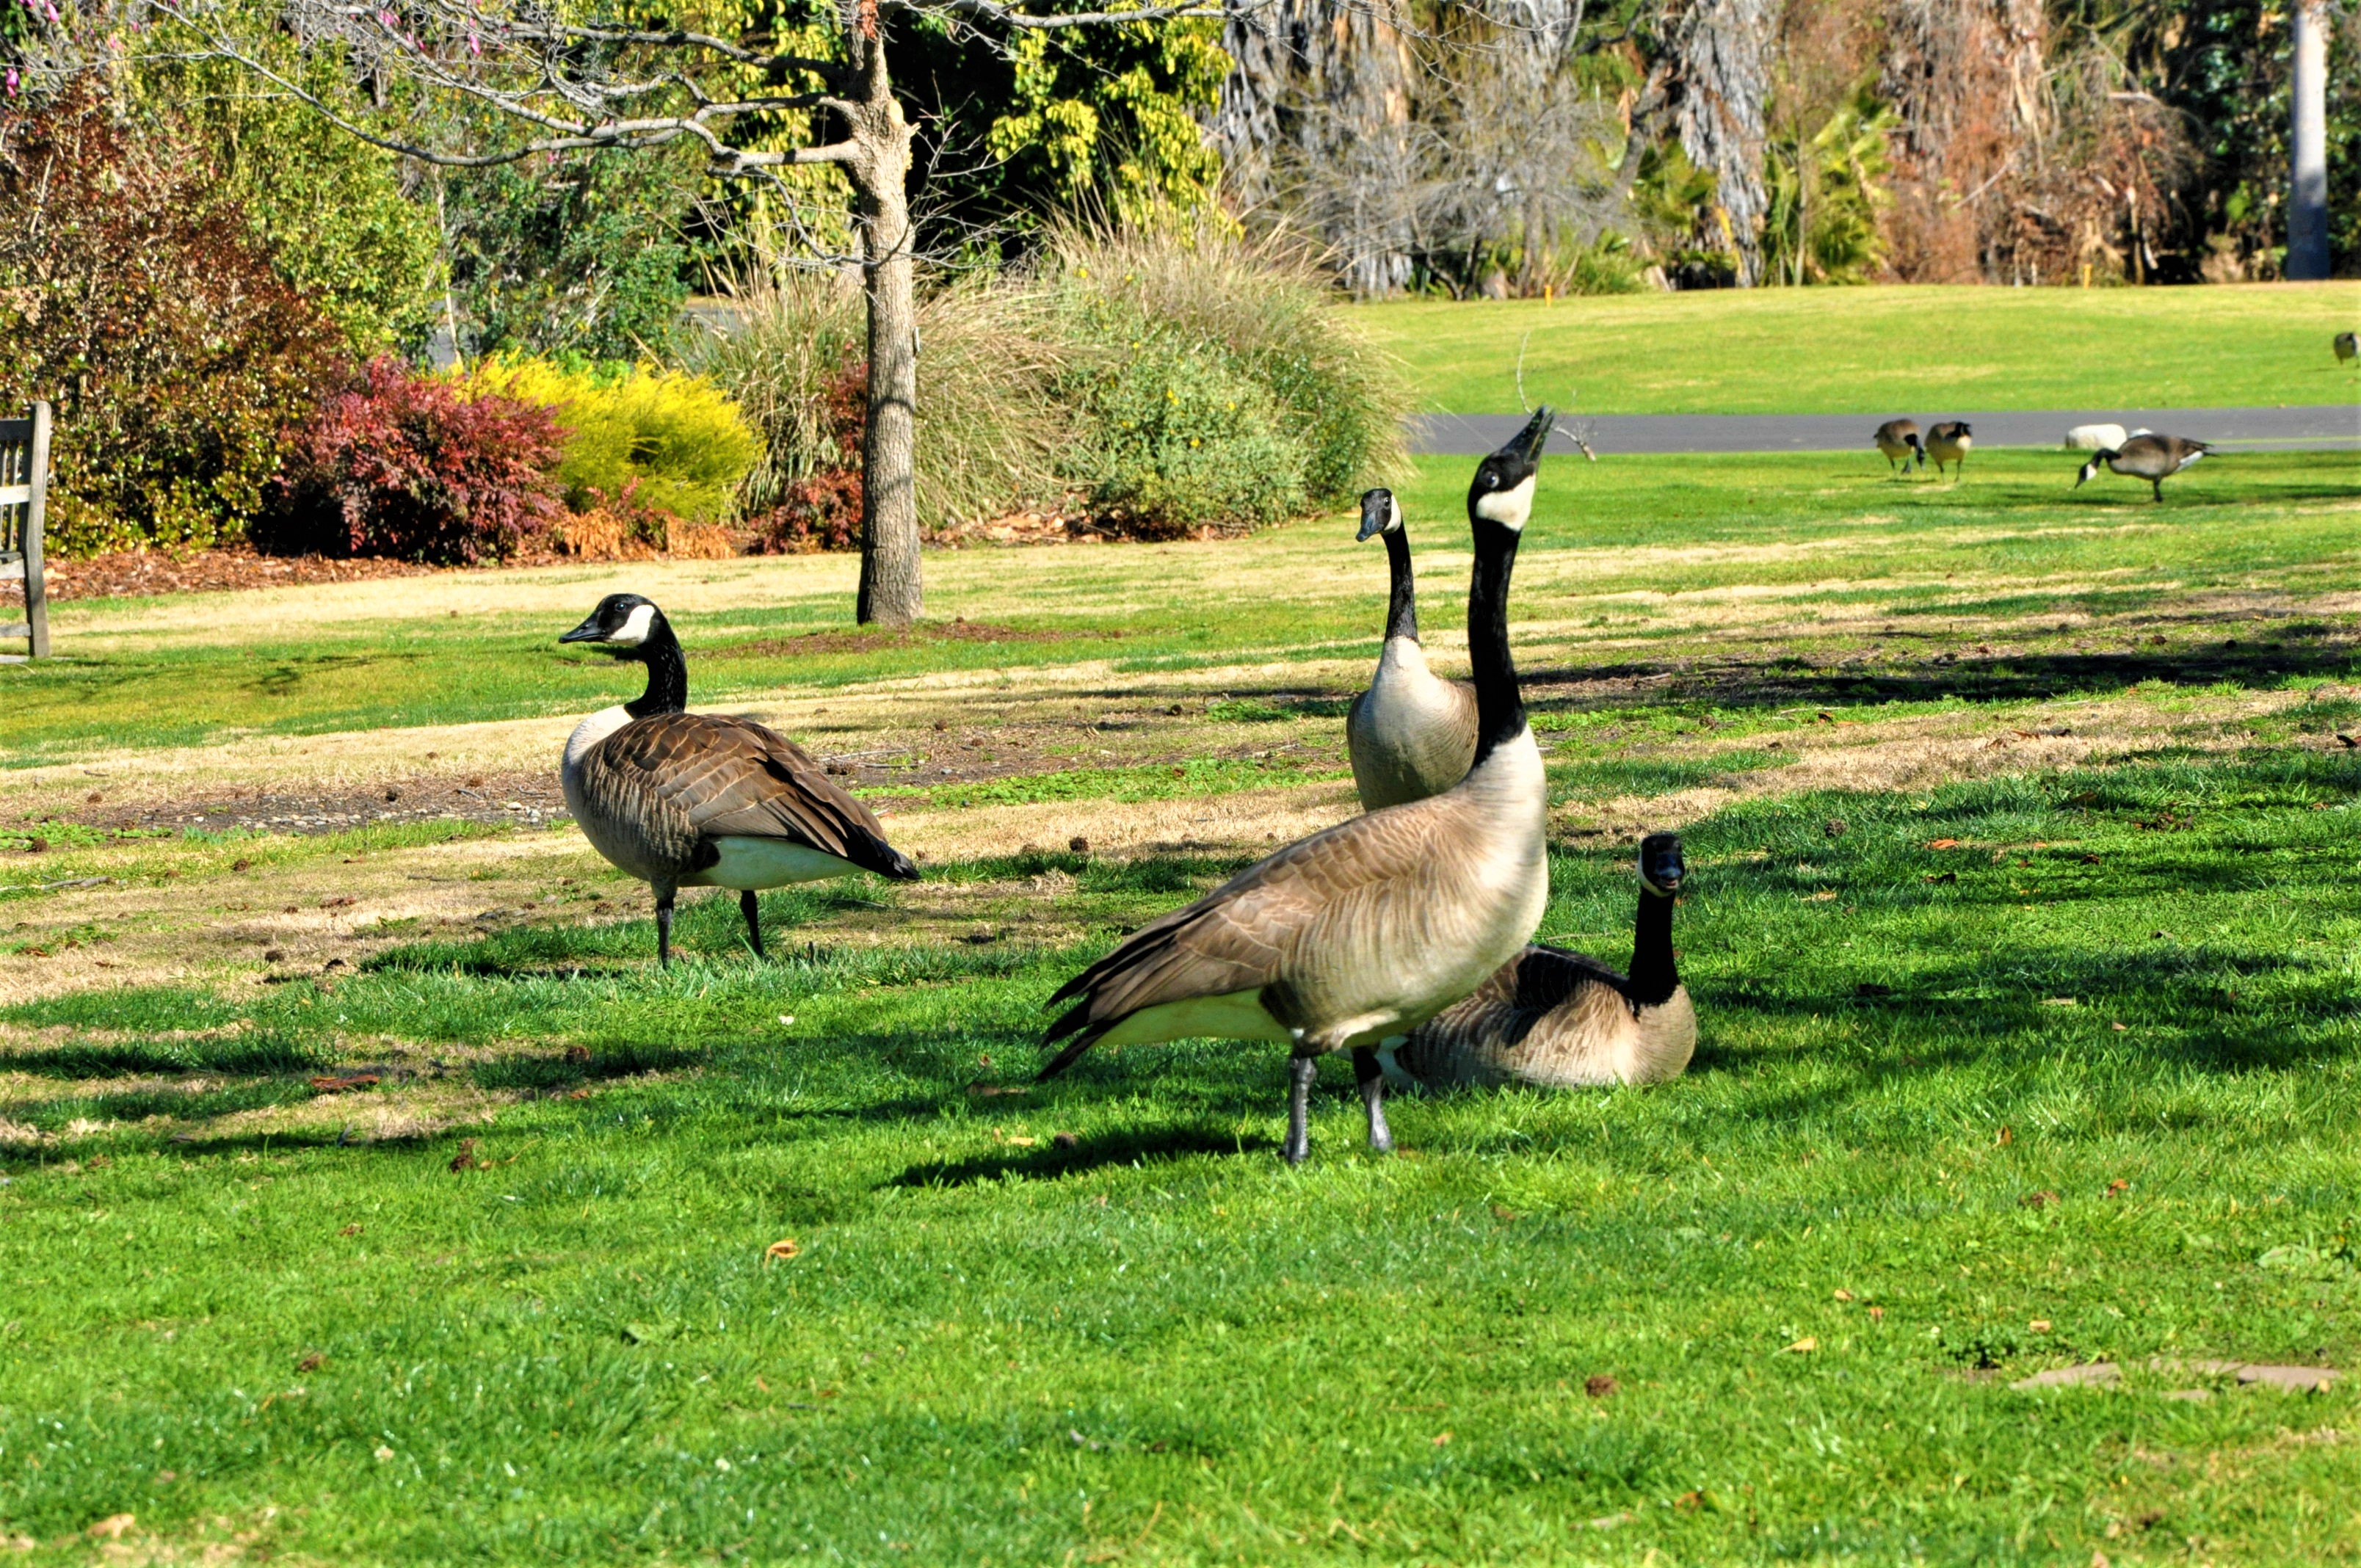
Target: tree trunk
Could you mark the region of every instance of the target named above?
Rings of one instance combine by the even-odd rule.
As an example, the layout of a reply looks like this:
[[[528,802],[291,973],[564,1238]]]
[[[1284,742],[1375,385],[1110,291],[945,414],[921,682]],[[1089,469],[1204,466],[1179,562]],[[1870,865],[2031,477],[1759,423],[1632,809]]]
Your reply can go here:
[[[2293,280],[2325,280],[2330,274],[2325,143],[2325,55],[2330,19],[2324,0],[2295,0],[2292,5],[2291,166],[2285,277]]]
[[[862,565],[856,613],[859,623],[904,628],[922,613],[921,541],[915,490],[915,413],[917,349],[912,238],[906,186],[911,164],[911,130],[892,92],[882,33],[873,7],[863,5],[859,34],[866,41],[865,88],[852,113],[849,139],[860,151],[850,165],[863,248],[869,368],[863,450]]]

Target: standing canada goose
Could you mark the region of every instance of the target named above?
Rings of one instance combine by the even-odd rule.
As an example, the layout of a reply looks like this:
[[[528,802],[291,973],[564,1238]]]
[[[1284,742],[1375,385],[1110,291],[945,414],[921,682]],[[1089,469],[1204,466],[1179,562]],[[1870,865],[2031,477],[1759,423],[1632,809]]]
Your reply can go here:
[[[566,746],[560,776],[568,807],[594,848],[617,867],[652,884],[655,895],[660,962],[668,967],[674,902],[680,886],[738,888],[753,951],[763,956],[755,890],[869,872],[897,880],[917,880],[916,866],[884,839],[879,821],[795,743],[752,721],[687,713],[686,661],[676,638],[657,606],[635,594],[609,595],[560,643],[600,643],[618,658],[645,663],[649,685],[640,699],[592,714],[577,727]]]
[[[1956,465],[1960,472],[1954,478],[1963,477],[1965,456],[1972,444],[1971,430],[1967,422],[1955,421],[1935,424],[1926,433],[1926,453],[1937,463],[1939,477],[1944,473],[1946,464]]]
[[[2201,460],[2210,452],[2210,444],[2179,437],[2142,432],[2125,440],[2118,450],[2098,450],[2079,472],[2075,488],[2092,479],[2103,465],[2117,474],[2149,480],[2155,501],[2161,502],[2161,480]]]
[[[2340,365],[2351,362],[2361,356],[2361,340],[2354,331],[2347,331],[2335,335],[2333,341],[2333,347],[2336,359]]]
[[[1358,543],[1382,533],[1391,571],[1390,606],[1380,658],[1371,686],[1355,699],[1347,718],[1346,737],[1356,791],[1366,811],[1426,798],[1449,789],[1467,773],[1477,745],[1478,701],[1469,682],[1444,680],[1430,671],[1418,631],[1411,557],[1400,503],[1389,489],[1374,488],[1364,494]]]
[[[1521,532],[1530,514],[1539,460],[1554,416],[1544,405],[1520,434],[1481,462],[1467,494],[1475,556],[1467,616],[1478,713],[1477,751],[1467,774],[1445,793],[1359,816],[1285,848],[1191,905],[1153,921],[1060,988],[1050,1002],[1073,1003],[1048,1031],[1045,1043],[1069,1041],[1039,1075],[1049,1079],[1101,1040],[1118,1045],[1204,1036],[1287,1042],[1292,1054],[1286,1159],[1299,1164],[1308,1156],[1308,1099],[1321,1054],[1351,1048],[1375,1151],[1390,1150],[1376,1044],[1409,1031],[1470,992],[1528,941],[1546,905],[1546,779],[1522,704],[1509,644],[1507,598]]]
[[[1695,1009],[1677,975],[1670,935],[1673,907],[1685,873],[1681,839],[1663,832],[1643,839],[1637,859],[1641,894],[1629,977],[1583,955],[1547,946],[1527,946],[1471,995],[1411,1032],[1385,1064],[1408,1080],[1431,1087],[1527,1083],[1549,1088],[1649,1083],[1677,1077],[1693,1056],[1697,1035]]]
[[[1896,418],[1881,424],[1872,434],[1872,441],[1879,451],[1888,458],[1890,474],[1899,466],[1900,472],[1906,474],[1914,458],[1922,471],[1927,455],[1916,421]]]

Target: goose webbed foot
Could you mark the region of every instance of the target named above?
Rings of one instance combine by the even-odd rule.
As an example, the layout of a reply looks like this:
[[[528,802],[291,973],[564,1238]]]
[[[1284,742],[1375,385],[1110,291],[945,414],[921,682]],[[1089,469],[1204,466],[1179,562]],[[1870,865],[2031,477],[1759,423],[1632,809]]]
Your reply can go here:
[[[742,891],[740,901],[741,912],[745,920],[753,954],[757,959],[765,959],[765,954],[759,922],[759,905],[756,893],[752,889]]]
[[[1369,1146],[1375,1154],[1393,1153],[1393,1142],[1383,1108],[1384,1077],[1376,1048],[1367,1047],[1354,1048],[1353,1055],[1356,1076],[1367,1112]]]
[[[1317,1057],[1306,1055],[1297,1055],[1290,1058],[1290,1085],[1288,1131],[1283,1149],[1284,1157],[1290,1166],[1301,1166],[1309,1155],[1308,1117],[1309,1096],[1317,1074]]]

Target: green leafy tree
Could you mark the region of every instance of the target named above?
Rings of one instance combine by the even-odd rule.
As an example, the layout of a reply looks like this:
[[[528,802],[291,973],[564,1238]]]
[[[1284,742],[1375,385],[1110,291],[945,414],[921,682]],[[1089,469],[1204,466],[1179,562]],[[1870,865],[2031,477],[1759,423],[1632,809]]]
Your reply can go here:
[[[1766,280],[1789,284],[1867,282],[1875,273],[1884,252],[1878,214],[1888,199],[1880,182],[1890,170],[1888,134],[1895,120],[1892,111],[1863,88],[1840,104],[1817,128],[1807,135],[1795,126],[1773,132],[1764,158],[1770,196],[1763,234]]]

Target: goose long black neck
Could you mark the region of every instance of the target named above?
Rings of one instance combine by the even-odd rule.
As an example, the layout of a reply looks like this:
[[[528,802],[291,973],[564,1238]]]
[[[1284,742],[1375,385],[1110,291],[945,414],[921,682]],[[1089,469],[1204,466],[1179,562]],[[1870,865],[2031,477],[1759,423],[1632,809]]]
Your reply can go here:
[[[1639,901],[1633,956],[1629,974],[1631,1002],[1638,1005],[1655,1006],[1669,1001],[1679,984],[1670,934],[1675,898],[1643,885]]]
[[[1389,641],[1400,636],[1417,641],[1419,635],[1415,605],[1414,576],[1405,527],[1399,525],[1386,531],[1383,536],[1389,561],[1391,587],[1389,617],[1384,636]]]
[[[1510,581],[1520,537],[1518,532],[1489,519],[1474,520],[1475,560],[1468,609],[1468,641],[1477,702],[1478,740],[1472,765],[1480,766],[1493,751],[1525,729],[1527,721],[1510,646],[1507,609]]]
[[[649,684],[641,697],[625,705],[625,710],[634,718],[685,710],[688,693],[685,655],[666,620],[659,613],[653,617],[647,639],[629,654],[646,665]]]

